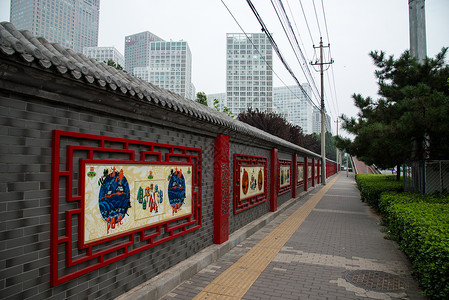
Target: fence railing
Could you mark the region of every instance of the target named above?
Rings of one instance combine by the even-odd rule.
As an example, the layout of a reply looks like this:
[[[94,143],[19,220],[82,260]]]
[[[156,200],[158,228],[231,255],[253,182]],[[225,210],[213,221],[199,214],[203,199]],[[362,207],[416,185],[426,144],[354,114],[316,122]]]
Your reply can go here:
[[[449,160],[420,160],[418,161],[409,161],[404,164],[404,174],[403,178],[404,182],[404,190],[406,191],[424,193],[435,193],[449,194]]]

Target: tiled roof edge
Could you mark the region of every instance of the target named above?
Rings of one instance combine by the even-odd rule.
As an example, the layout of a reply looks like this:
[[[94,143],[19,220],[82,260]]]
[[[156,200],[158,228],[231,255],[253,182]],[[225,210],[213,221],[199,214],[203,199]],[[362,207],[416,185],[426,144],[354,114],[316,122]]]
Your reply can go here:
[[[7,56],[18,56],[26,63],[36,62],[41,68],[51,70],[56,73],[67,74],[78,80],[84,78],[86,84],[109,88],[114,91],[118,91],[132,98],[144,99],[172,110],[220,126],[276,144],[313,156],[319,156],[317,154],[232,118],[213,109],[185,98],[172,92],[158,87],[141,79],[90,58],[63,47],[57,43],[52,43],[41,37],[36,37],[26,30],[18,30],[10,22],[0,22],[0,55]]]

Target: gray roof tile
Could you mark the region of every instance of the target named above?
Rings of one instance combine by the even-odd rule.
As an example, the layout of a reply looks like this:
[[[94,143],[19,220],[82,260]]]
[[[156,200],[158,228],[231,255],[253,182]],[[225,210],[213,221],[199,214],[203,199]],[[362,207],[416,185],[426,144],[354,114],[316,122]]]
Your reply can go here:
[[[129,96],[131,101],[136,98],[145,99],[150,102],[187,115],[260,139],[271,142],[314,156],[318,155],[284,140],[232,118],[211,108],[187,99],[170,91],[161,88],[125,72],[116,69],[103,63],[74,52],[73,50],[64,48],[59,43],[51,43],[44,38],[34,36],[27,30],[17,30],[10,22],[0,22],[0,56],[14,56],[19,57],[27,63],[35,62],[45,69],[52,69],[55,73],[68,74],[77,80],[84,79],[85,84],[98,86],[120,92]]]

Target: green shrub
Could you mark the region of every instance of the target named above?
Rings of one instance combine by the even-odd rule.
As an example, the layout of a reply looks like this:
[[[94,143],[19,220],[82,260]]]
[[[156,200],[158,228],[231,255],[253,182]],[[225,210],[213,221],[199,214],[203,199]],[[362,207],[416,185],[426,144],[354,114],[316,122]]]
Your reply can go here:
[[[411,261],[413,266],[413,273],[424,290],[425,294],[431,299],[449,299],[449,196],[425,195],[410,193],[399,193],[387,192],[382,195],[379,207],[382,213],[383,220],[401,248]]]
[[[379,210],[381,213],[385,213],[385,209],[393,203],[405,203],[422,202],[432,204],[449,204],[449,196],[439,195],[441,194],[428,194],[408,193],[387,192],[383,193],[380,199],[379,204]]]
[[[379,200],[382,193],[386,191],[394,191],[398,192],[403,190],[402,181],[396,181],[396,175],[377,175],[357,174],[356,177],[357,186],[360,191],[362,201],[366,202],[377,210],[379,209]]]

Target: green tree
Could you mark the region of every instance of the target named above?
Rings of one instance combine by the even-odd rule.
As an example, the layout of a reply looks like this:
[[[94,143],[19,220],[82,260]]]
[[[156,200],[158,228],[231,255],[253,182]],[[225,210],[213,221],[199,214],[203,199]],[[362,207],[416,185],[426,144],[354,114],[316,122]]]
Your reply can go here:
[[[449,73],[449,67],[444,60],[448,49],[444,47],[434,59],[427,58],[421,65],[407,50],[397,59],[392,56],[386,57],[384,52],[373,51],[370,54],[377,69],[375,73],[379,88],[378,93],[380,98],[376,101],[369,97],[365,98],[358,94],[353,95],[354,102],[359,111],[357,118],[349,118],[344,115],[340,116],[345,130],[355,135],[354,141],[347,138],[338,138],[337,146],[346,150],[349,154],[357,156],[368,164],[376,164],[382,168],[387,168],[401,165],[404,160],[430,158],[449,158],[449,90],[446,84]]]
[[[122,66],[114,61],[115,60],[110,59],[106,62],[105,63],[109,66],[111,66],[117,69],[117,70],[121,70],[125,72]]]
[[[234,116],[234,115],[230,109],[226,106],[225,105],[222,112],[229,116],[233,118]],[[218,99],[214,99],[214,104],[213,104],[215,109],[220,112],[219,105],[219,101]]]
[[[207,100],[207,96],[206,96],[205,92],[199,92],[196,94],[196,98],[195,101],[206,106],[208,106]]]
[[[304,135],[301,127],[290,123],[281,115],[271,112],[262,112],[257,109],[255,111],[250,108],[238,115],[237,119],[241,121],[285,140],[319,154],[320,145],[315,135]]]

